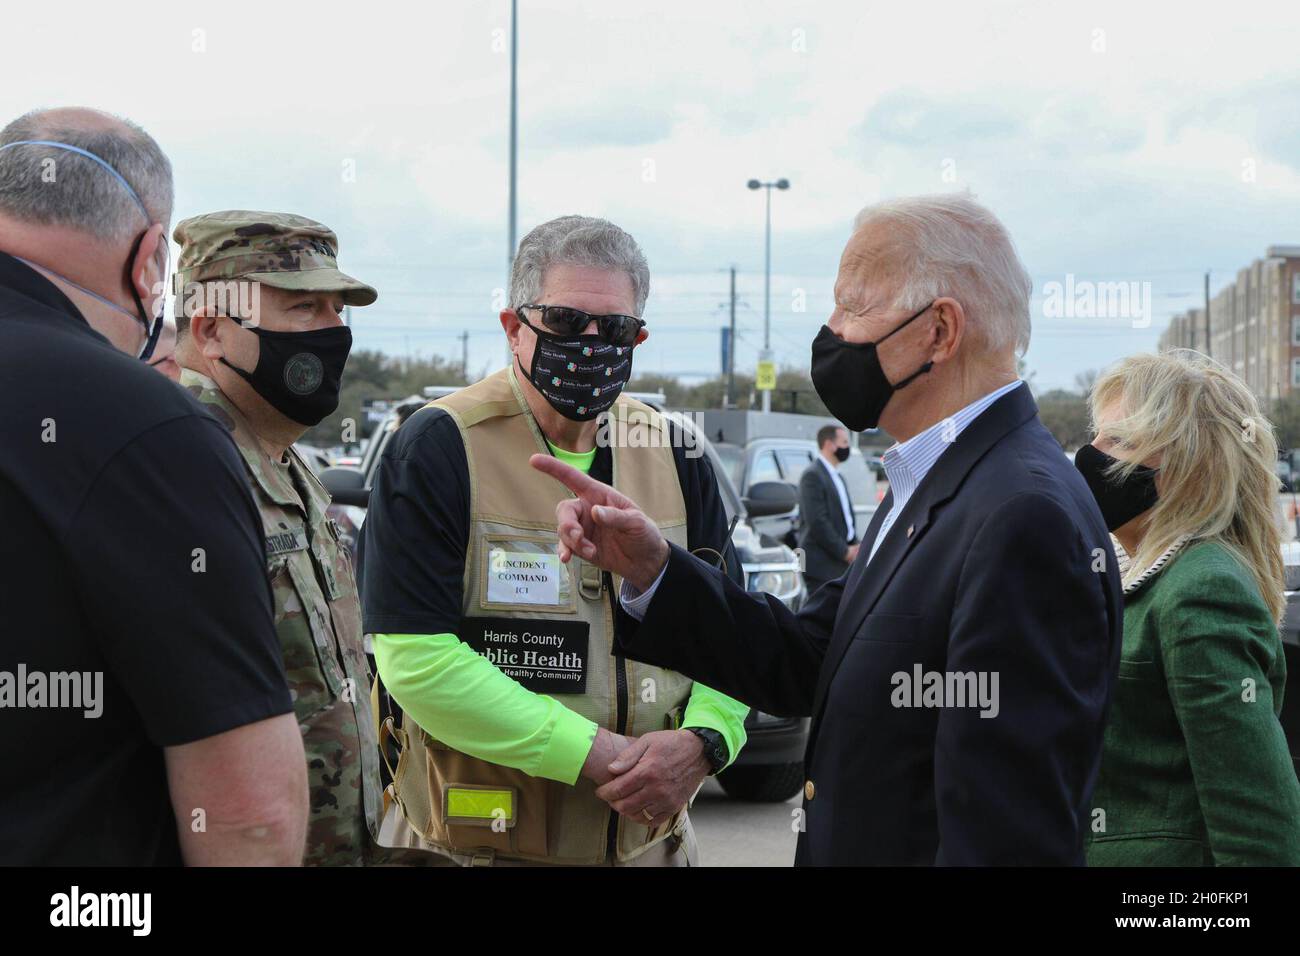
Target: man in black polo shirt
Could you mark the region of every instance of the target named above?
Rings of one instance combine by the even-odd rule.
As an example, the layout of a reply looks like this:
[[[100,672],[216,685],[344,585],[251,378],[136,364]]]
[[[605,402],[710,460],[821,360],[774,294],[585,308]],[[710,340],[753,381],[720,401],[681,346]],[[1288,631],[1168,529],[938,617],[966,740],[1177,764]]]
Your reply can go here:
[[[0,768],[0,864],[295,864],[301,859],[307,810],[304,758],[273,627],[260,526],[237,453],[224,429],[181,390],[143,362],[156,338],[152,306],[166,279],[166,233],[172,206],[171,166],[152,138],[132,124],[90,110],[57,110],[26,115],[0,130],[0,508],[5,530],[0,536]]]

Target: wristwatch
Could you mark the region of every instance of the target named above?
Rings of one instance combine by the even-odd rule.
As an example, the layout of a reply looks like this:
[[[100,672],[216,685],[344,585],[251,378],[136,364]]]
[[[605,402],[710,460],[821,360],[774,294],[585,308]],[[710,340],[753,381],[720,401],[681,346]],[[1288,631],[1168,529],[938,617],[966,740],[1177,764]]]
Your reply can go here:
[[[709,775],[714,775],[726,766],[729,756],[727,745],[722,735],[718,732],[709,728],[695,727],[684,728],[699,737],[703,744],[703,755],[710,765]]]

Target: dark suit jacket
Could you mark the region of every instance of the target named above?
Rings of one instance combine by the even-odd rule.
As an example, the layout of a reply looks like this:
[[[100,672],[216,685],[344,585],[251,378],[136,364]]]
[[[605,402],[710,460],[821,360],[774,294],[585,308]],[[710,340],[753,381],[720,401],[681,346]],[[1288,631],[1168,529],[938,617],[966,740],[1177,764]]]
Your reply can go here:
[[[1102,745],[1104,723],[1118,668],[1122,613],[1120,580],[1106,528],[1087,486],[1040,421],[1026,385],[998,399],[965,429],[917,488],[869,565],[869,547],[892,501],[886,497],[849,572],[822,588],[797,615],[771,596],[747,593],[704,563],[676,547],[642,624],[620,611],[617,640],[627,656],[678,670],[771,714],[813,717],[805,759],[806,785],[796,864],[1080,864]],[[905,684],[918,672],[969,673],[997,681],[997,715],[985,718],[975,706],[914,706],[926,698]]]
[[[855,530],[847,527],[835,481],[820,460],[816,460],[804,471],[800,479],[800,521],[799,544],[804,550],[806,575],[821,582],[837,578],[848,569],[844,556]]]

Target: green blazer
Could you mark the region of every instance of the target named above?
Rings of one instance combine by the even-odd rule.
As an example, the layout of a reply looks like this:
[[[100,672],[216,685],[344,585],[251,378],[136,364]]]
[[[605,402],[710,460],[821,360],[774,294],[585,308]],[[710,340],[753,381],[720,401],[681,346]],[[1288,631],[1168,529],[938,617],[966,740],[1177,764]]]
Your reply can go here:
[[[1121,662],[1093,805],[1086,851],[1089,866],[1300,865],[1300,788],[1280,722],[1286,665],[1278,630],[1250,572],[1226,547],[1212,540],[1190,544],[1163,569],[1126,597]]]

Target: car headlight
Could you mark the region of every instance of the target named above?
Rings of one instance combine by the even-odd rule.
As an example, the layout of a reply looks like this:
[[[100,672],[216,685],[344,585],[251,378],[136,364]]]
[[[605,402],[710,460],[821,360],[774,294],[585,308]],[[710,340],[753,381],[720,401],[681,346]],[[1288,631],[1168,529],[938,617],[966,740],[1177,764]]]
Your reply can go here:
[[[778,597],[788,596],[797,591],[799,585],[797,572],[793,570],[782,570],[778,571],[765,571],[752,574],[749,579],[748,586],[749,591],[757,591],[766,592]]]

